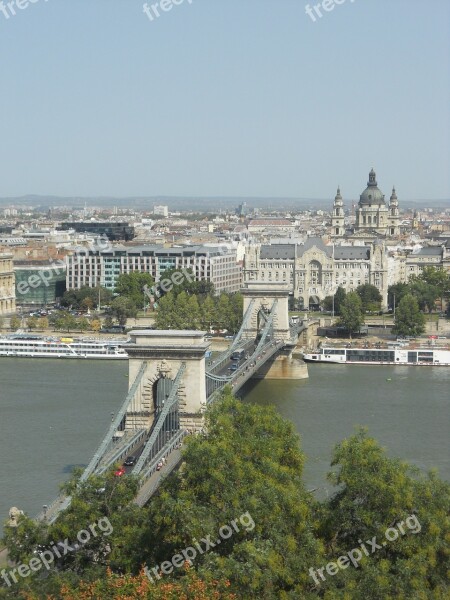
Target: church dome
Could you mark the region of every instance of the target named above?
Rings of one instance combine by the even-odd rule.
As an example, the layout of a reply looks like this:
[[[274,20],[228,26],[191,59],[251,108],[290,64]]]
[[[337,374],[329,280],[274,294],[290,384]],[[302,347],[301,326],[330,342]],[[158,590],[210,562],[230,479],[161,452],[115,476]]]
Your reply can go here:
[[[385,205],[385,201],[384,196],[380,189],[378,188],[376,178],[376,174],[373,167],[369,174],[369,180],[366,188],[360,196],[359,205]]]

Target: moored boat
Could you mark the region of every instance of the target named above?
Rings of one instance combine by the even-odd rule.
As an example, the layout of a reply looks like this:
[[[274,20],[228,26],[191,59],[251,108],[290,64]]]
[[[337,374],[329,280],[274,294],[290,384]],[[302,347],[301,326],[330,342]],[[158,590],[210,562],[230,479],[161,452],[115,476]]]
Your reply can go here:
[[[88,338],[75,338],[46,336],[20,333],[0,336],[0,357],[51,358],[76,358],[99,359],[127,359],[128,355],[124,349],[126,342],[121,340],[103,340]]]
[[[321,348],[314,352],[303,354],[303,360],[307,362],[314,363],[357,364],[394,365],[421,366],[450,366],[450,350],[436,347],[429,347],[425,348],[415,347],[376,348],[372,347],[334,347],[329,346]]]

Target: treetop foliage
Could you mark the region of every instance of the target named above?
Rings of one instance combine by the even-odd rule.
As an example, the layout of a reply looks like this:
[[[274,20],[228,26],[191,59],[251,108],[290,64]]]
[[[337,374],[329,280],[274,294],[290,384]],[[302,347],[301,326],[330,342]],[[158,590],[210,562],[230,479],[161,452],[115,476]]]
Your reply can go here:
[[[47,547],[50,541],[73,538],[76,532],[106,516],[114,529],[108,537],[99,537],[76,552],[59,559],[48,573],[38,572],[9,589],[0,587],[0,598],[21,598],[32,600],[52,597],[56,600],[166,599],[317,599],[331,600],[448,599],[449,517],[450,485],[431,473],[427,475],[388,455],[363,428],[337,445],[333,453],[329,481],[335,487],[329,498],[319,501],[305,487],[303,472],[306,459],[292,424],[279,416],[274,409],[246,404],[233,398],[229,388],[207,412],[204,433],[186,438],[182,466],[163,482],[159,492],[143,510],[131,502],[139,482],[133,477],[96,476],[79,485],[77,472],[64,488],[72,497],[72,504],[53,525],[37,524],[24,516],[17,529],[6,528],[5,538],[12,560],[27,563],[37,547]],[[348,553],[375,538],[380,546],[375,552],[362,554],[357,569],[351,564],[317,583],[309,574]],[[181,551],[209,537],[211,543],[206,552],[198,553],[192,565],[174,569],[169,575],[163,575],[160,566]],[[383,545],[386,531],[404,522],[404,533]],[[228,538],[217,544],[219,530],[234,521],[239,525]],[[250,517],[253,527],[238,519],[245,513]]]

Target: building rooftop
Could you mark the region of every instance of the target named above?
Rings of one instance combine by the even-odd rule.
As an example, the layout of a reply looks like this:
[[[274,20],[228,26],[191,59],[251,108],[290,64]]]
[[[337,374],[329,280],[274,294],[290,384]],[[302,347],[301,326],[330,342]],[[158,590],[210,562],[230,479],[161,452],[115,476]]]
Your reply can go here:
[[[277,244],[275,245],[262,245],[260,252],[260,259],[276,259],[293,260],[295,257],[295,244]]]
[[[351,259],[358,260],[366,260],[370,259],[370,248],[365,246],[336,246],[334,250],[334,258],[336,259],[343,260],[341,259],[347,260]]]
[[[440,256],[442,253],[442,247],[440,246],[436,246],[432,247],[425,247],[420,249],[417,253],[413,253],[413,257],[414,255],[429,256]]]

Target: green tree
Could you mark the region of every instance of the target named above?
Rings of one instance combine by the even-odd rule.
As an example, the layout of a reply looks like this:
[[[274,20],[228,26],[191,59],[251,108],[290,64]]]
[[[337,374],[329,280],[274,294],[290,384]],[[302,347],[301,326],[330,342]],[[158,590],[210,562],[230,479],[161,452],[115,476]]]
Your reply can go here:
[[[204,300],[201,306],[201,325],[203,330],[209,331],[213,328],[215,324],[217,319],[216,314],[216,309],[214,301],[211,296],[207,296]]]
[[[112,292],[105,287],[99,286],[92,288],[88,286],[84,286],[76,290],[74,289],[66,290],[61,300],[61,306],[69,308],[78,309],[83,308],[83,302],[84,304],[84,309],[98,307],[99,298],[102,305],[109,304],[112,299]]]
[[[137,315],[137,310],[136,305],[133,300],[128,297],[119,296],[112,301],[110,310],[112,315],[117,321],[119,325],[125,326],[128,318],[135,318]]]
[[[233,333],[237,333],[241,326],[243,318],[243,297],[241,293],[236,293],[231,295],[230,299],[231,307],[231,317],[227,327],[228,330]]]
[[[81,318],[77,320],[77,326],[79,330],[83,332],[87,331],[90,327],[90,320],[85,317],[81,317]]]
[[[393,333],[406,336],[416,336],[422,334],[425,330],[425,316],[420,310],[418,300],[411,294],[404,296],[396,310],[395,321],[393,329]]]
[[[120,296],[128,300],[136,307],[142,308],[144,306],[145,294],[144,288],[146,286],[150,288],[153,286],[154,280],[150,273],[134,271],[127,274],[121,274],[117,279],[114,292]]]
[[[214,286],[212,282],[206,279],[201,279],[197,281],[195,274],[192,269],[177,269],[173,268],[162,271],[159,283],[155,286],[159,295],[163,296],[170,292],[177,295],[183,291],[190,295],[205,296],[214,294]]]
[[[77,320],[71,313],[65,312],[67,313],[61,313],[56,322],[57,329],[63,330],[69,332],[77,328]]]
[[[360,297],[362,302],[362,308],[364,312],[379,312],[381,308],[382,297],[377,287],[371,284],[363,284],[357,287],[356,292]]]
[[[87,312],[92,310],[94,306],[94,302],[92,298],[88,297],[86,297],[81,301],[80,306],[81,309]]]
[[[424,311],[426,307],[431,313],[435,305],[436,300],[440,298],[442,307],[444,298],[450,297],[450,273],[440,268],[428,267],[424,267],[420,275],[411,277],[408,283],[409,290],[418,298],[420,308]]]
[[[113,319],[110,315],[107,315],[103,321],[103,327],[106,329],[111,328],[113,325],[114,324]]]
[[[23,584],[27,590],[31,581],[40,598],[47,598],[49,593],[53,593],[55,598],[63,597],[57,591],[65,581],[76,581],[83,574],[95,579],[105,576],[107,560],[122,562],[124,567],[128,565],[127,550],[123,551],[125,540],[132,545],[128,536],[137,536],[145,513],[131,502],[135,495],[139,485],[137,479],[131,475],[119,478],[114,476],[112,468],[103,476],[91,476],[86,482],[80,483],[79,478],[83,469],[78,469],[62,487],[63,492],[71,498],[71,504],[53,524],[39,523],[25,516],[20,519],[18,527],[6,527],[4,537],[10,558],[16,562],[26,564],[36,555],[38,549],[51,548],[51,542],[58,540],[66,540],[72,548],[77,541],[76,534],[82,530],[89,530],[90,525],[97,524],[96,535],[91,535],[87,543],[79,546],[76,552],[66,552],[55,559],[48,572],[37,571]]]
[[[355,292],[351,292],[346,295],[345,299],[340,307],[340,316],[339,325],[343,326],[350,334],[359,332],[361,326],[364,322],[364,317],[362,311],[362,302],[360,296]]]
[[[10,328],[13,330],[20,328],[21,324],[21,320],[17,315],[13,315],[10,319]]]
[[[231,326],[233,319],[233,308],[230,300],[230,296],[225,293],[221,293],[217,301],[216,306],[216,311],[217,323],[221,329],[226,329],[228,330]]]
[[[90,327],[92,330],[93,331],[97,333],[99,332],[102,326],[102,324],[100,320],[98,319],[93,319],[90,323]],[[111,320],[112,322],[112,319]]]
[[[329,559],[335,562],[337,557],[357,548],[362,553],[359,568],[350,568],[342,571],[322,586],[315,587],[319,594],[329,588],[327,598],[362,600],[369,598],[447,598],[448,549],[445,539],[449,532],[448,507],[450,503],[450,486],[437,478],[435,474],[423,475],[416,469],[397,459],[387,457],[385,451],[362,429],[357,434],[337,445],[332,460],[333,469],[328,478],[337,488],[336,493],[324,504],[318,532],[329,552]],[[367,542],[368,557],[363,553],[361,542],[376,539],[379,546],[375,551]],[[402,535],[399,523],[404,523]],[[390,538],[395,541],[387,541],[387,531]]]
[[[30,331],[36,329],[38,326],[38,319],[35,317],[29,317],[27,320],[27,327]]]
[[[190,329],[191,325],[190,304],[189,305],[190,298],[186,292],[182,291],[175,298],[175,308],[174,319],[172,327],[176,329]]]
[[[196,295],[189,296],[188,302],[189,320],[188,324],[190,329],[195,329],[195,330],[200,328],[201,318],[200,308],[198,300]]]
[[[340,286],[339,286],[334,296],[334,314],[336,315],[340,315],[341,313],[341,306],[343,303],[346,297],[346,292],[344,288]]]
[[[41,330],[45,330],[49,328],[49,319],[46,317],[40,317],[37,322],[37,327]]]
[[[408,284],[409,294],[412,294],[416,298],[421,311],[427,311],[431,313],[439,296],[439,290],[437,286],[431,285],[418,277],[414,276],[410,278]]]
[[[158,309],[156,314],[156,318],[155,322],[157,329],[167,330],[174,327],[176,321],[176,317],[175,296],[170,293],[161,298],[158,303]]]
[[[245,404],[233,398],[228,389],[220,401],[208,411],[205,434],[189,438],[183,459],[184,469],[173,475],[164,490],[150,504],[146,523],[136,544],[136,564],[158,564],[168,556],[173,556],[177,551],[208,535],[216,541],[219,527],[246,513],[249,518],[248,528],[242,528],[205,555],[196,558],[196,569],[202,579],[230,579],[232,590],[241,598],[277,598],[283,589],[284,597],[300,598],[299,589],[306,590],[310,564],[322,563],[320,543],[314,536],[314,502],[304,487],[302,476],[305,457],[299,448],[299,440],[291,423],[282,419],[274,409]]]
[[[410,293],[409,290],[408,284],[404,283],[398,283],[388,287],[388,305],[393,311],[394,307],[394,300],[395,302],[395,308],[397,307],[401,300],[406,294]]]
[[[333,296],[326,296],[321,303],[323,309],[328,312],[332,312],[333,306]]]

